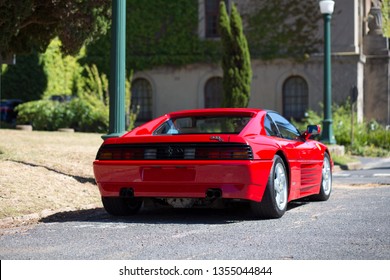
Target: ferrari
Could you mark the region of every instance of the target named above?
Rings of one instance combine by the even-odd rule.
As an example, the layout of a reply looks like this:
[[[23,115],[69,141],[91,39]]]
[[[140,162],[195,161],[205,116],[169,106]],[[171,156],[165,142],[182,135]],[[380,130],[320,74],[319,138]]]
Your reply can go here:
[[[284,117],[274,111],[257,109],[228,108],[177,111],[164,115],[136,128],[120,137],[106,139],[101,146],[93,163],[94,174],[105,210],[111,215],[122,216],[136,214],[147,200],[175,208],[206,207],[219,202],[244,202],[248,204],[253,215],[258,218],[280,218],[286,213],[288,202],[306,197],[311,200],[326,201],[330,196],[332,189],[332,174],[333,164],[329,150],[324,144],[313,139],[320,134],[320,125],[311,125],[302,133]]]

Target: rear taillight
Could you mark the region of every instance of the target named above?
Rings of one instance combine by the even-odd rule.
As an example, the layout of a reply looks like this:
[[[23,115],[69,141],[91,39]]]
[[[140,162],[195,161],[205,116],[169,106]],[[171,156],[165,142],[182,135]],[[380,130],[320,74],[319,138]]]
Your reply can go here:
[[[204,148],[197,148],[195,157],[196,159],[215,160],[242,160],[253,159],[251,147],[244,145],[243,146],[237,147],[226,147]]]
[[[129,149],[125,147],[106,146],[102,146],[98,152],[98,153],[96,157],[97,160],[128,160],[143,159],[144,157],[144,150],[142,149]]]

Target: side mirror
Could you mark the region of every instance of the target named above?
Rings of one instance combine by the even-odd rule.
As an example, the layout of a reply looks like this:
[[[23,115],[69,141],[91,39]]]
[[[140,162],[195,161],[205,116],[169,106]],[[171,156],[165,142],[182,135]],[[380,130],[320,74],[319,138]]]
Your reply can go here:
[[[320,135],[321,131],[321,129],[320,125],[308,125],[307,128],[307,130],[303,133],[303,137],[307,140],[308,139],[312,136],[315,136]]]

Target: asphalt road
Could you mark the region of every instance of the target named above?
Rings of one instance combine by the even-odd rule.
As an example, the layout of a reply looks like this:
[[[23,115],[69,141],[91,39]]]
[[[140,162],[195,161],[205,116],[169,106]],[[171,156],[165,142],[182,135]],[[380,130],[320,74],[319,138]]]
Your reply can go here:
[[[200,259],[204,260],[257,259],[305,259],[327,260],[340,259],[364,260],[377,259],[390,260],[390,213],[388,209],[390,202],[390,186],[346,186],[336,185],[329,202],[299,202],[291,203],[289,209],[281,219],[273,220],[253,220],[246,210],[241,208],[231,208],[222,210],[204,209],[146,209],[136,216],[128,218],[112,218],[100,208],[75,212],[61,213],[43,219],[39,224],[26,227],[20,227],[16,230],[0,230],[0,259],[105,259],[148,260],[179,259],[183,260]]]
[[[361,164],[360,169],[356,170],[344,170],[337,172],[333,174],[334,180],[337,183],[341,184],[356,185],[369,184],[376,185],[374,184],[385,185],[390,185],[390,158],[385,158],[381,159],[375,158],[360,158]]]

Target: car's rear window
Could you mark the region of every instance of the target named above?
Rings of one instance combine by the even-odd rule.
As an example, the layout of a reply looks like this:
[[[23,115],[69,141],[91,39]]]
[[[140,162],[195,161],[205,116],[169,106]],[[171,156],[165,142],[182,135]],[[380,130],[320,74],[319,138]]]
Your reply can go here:
[[[182,117],[174,118],[170,119],[165,122],[158,128],[154,131],[154,135],[163,135],[186,134],[210,134],[208,133],[217,134],[237,134],[241,132],[243,128],[247,125],[251,117],[247,116],[239,116],[235,115],[233,116],[204,116]]]

